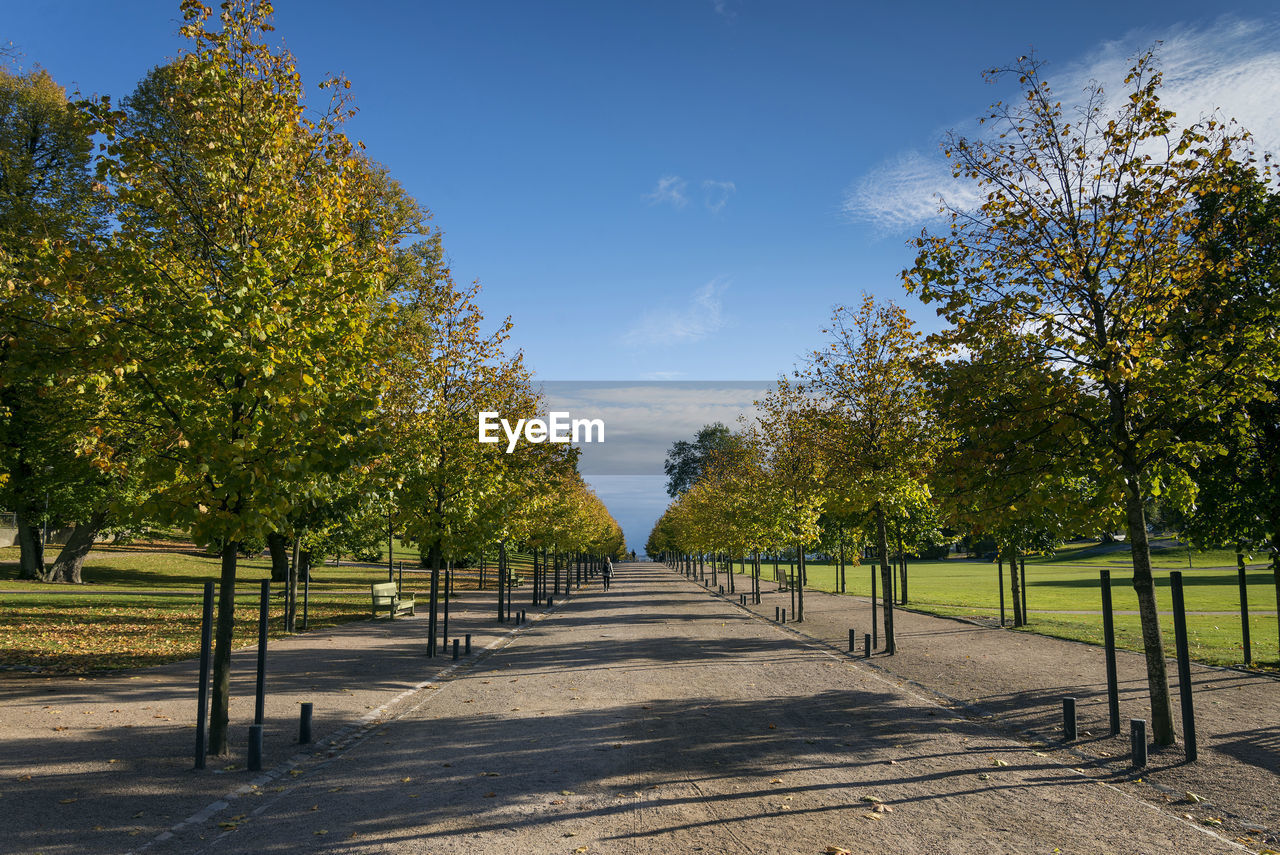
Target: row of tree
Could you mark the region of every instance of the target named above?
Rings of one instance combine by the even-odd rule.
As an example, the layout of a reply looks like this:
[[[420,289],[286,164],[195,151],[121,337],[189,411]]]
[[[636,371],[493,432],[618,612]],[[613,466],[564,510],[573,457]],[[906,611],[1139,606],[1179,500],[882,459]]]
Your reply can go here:
[[[543,402],[520,355],[505,352],[510,319],[487,331],[476,292],[455,284],[426,211],[341,130],[353,111],[341,77],[321,83],[322,105],[308,105],[292,55],[268,44],[270,3],[228,0],[218,14],[194,0],[183,0],[185,48],[174,61],[153,70],[123,102],[69,100],[46,72],[0,72],[0,503],[16,513],[24,577],[78,582],[84,553],[103,530],[148,521],[179,527],[222,552],[211,750],[224,753],[237,556],[249,545],[270,547],[278,577],[302,565],[287,554],[351,551],[394,530],[420,547],[436,590],[442,564],[466,558],[495,543],[600,555],[622,555],[622,531],[576,471],[576,453],[564,445],[522,445],[514,452],[477,442],[476,413],[494,409],[511,418],[536,416]],[[48,519],[75,523],[75,535],[51,568],[37,529]]]
[[[1001,551],[1044,548],[1073,533],[1124,530],[1131,545],[1157,744],[1175,740],[1148,540],[1148,513],[1155,504],[1192,541],[1270,554],[1280,604],[1280,355],[1274,330],[1280,311],[1280,204],[1268,158],[1253,155],[1246,132],[1210,116],[1179,131],[1159,99],[1161,75],[1150,51],[1137,59],[1114,106],[1095,85],[1070,109],[1057,100],[1033,58],[1012,67],[1023,93],[1020,102],[992,106],[983,138],[948,137],[945,149],[958,177],[976,181],[983,202],[974,209],[945,208],[951,222],[944,234],[925,232],[913,242],[918,257],[903,278],[909,291],[937,307],[946,327],[925,338],[899,306],[867,297],[859,307],[836,309],[826,344],[760,403],[758,420],[710,445],[697,479],[671,505],[650,536],[649,551],[745,553],[782,546],[811,547],[834,535],[872,544],[883,573],[887,651],[894,652],[888,542],[890,529],[901,527],[915,546],[933,539],[940,528],[993,538]]]

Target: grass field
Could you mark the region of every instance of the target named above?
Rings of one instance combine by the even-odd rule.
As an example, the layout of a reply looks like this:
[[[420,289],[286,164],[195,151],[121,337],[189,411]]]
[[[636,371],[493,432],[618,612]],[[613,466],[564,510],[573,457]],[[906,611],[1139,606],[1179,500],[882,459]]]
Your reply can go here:
[[[1096,545],[1065,550],[1057,555],[1028,558],[1026,576],[1031,632],[1102,644],[1100,569],[1109,569],[1118,646],[1142,650],[1140,624],[1136,609],[1129,550],[1099,551]],[[1188,570],[1185,549],[1157,550],[1155,580],[1163,634],[1171,656],[1174,642],[1169,569],[1182,569],[1191,658],[1210,664],[1236,665],[1244,662],[1235,554],[1225,551],[1193,553],[1193,569]],[[1000,590],[996,563],[953,558],[939,561],[908,561],[908,607],[939,615],[990,618],[999,616]],[[1277,630],[1276,595],[1272,572],[1255,564],[1247,572],[1250,607],[1250,634],[1254,664],[1270,668],[1280,668],[1280,634]],[[808,587],[834,591],[837,568],[829,564],[808,564]],[[863,565],[846,570],[847,594],[869,596],[871,568]],[[1013,612],[1006,566],[1004,580],[1007,616],[1011,625]],[[773,563],[765,564],[764,576],[772,580]]]
[[[197,657],[203,581],[219,579],[220,560],[188,544],[173,542],[130,546],[98,546],[90,554],[83,570],[84,585],[43,584],[17,579],[18,549],[0,548],[0,668],[34,670],[46,673],[83,673],[148,666]],[[344,563],[340,566],[322,565],[312,568],[307,626],[312,630],[370,617],[369,584],[387,580],[385,566]],[[256,643],[260,581],[270,577],[270,560],[260,557],[239,560],[235,638],[237,646]],[[417,552],[405,549],[403,588],[425,598],[430,576],[418,568]],[[283,603],[274,597],[270,609],[270,637],[283,637]],[[529,578],[532,557],[518,554],[508,557],[517,577]],[[458,573],[456,588],[477,588],[480,574],[474,569]],[[495,575],[491,559],[485,581],[492,588]]]

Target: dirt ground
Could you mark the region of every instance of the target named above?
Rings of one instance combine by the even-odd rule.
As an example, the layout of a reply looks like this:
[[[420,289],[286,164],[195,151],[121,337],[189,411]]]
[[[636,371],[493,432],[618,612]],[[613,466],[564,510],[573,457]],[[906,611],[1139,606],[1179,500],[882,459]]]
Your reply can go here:
[[[656,564],[622,565],[609,592],[591,586],[513,632],[478,613],[466,619],[490,627],[489,650],[454,665],[424,659],[419,620],[347,626],[308,641],[292,662],[273,648],[280,694],[269,711],[268,772],[191,772],[180,748],[193,735],[181,716],[190,704],[179,665],[126,679],[76,682],[4,681],[0,722],[0,800],[7,818],[0,849],[7,852],[211,852],[477,853],[702,852],[819,853],[830,847],[885,853],[1071,852],[1114,853],[1242,851],[1236,843],[1170,810],[1154,810],[1127,785],[1113,785],[1074,771],[1054,754],[998,732],[985,720],[947,708],[908,682],[753,614]],[[296,702],[302,692],[336,709],[313,750],[289,744]],[[86,721],[119,710],[101,731]],[[336,669],[347,673],[345,681],[323,682]],[[348,664],[325,669],[325,657]]]
[[[1151,718],[1145,661],[1140,654],[1118,650],[1117,663],[1122,733],[1115,738],[1110,735],[1104,654],[1100,647],[899,609],[894,611],[899,652],[891,658],[878,651],[869,662],[883,673],[924,692],[955,711],[984,722],[1101,780],[1116,784],[1177,815],[1191,817],[1253,846],[1280,849],[1280,679],[1263,674],[1193,665],[1192,680],[1199,758],[1189,764],[1181,745],[1151,753],[1148,767],[1137,771],[1130,766],[1129,719]],[[865,633],[871,632],[871,605],[866,598],[841,596],[806,590],[804,623],[788,623],[786,628],[847,654],[849,629],[854,628],[860,657]],[[764,582],[761,605],[748,607],[753,613],[772,621],[776,608],[791,608],[791,594]],[[1079,739],[1068,746],[1062,743],[1062,697],[1077,697]],[[1176,663],[1168,663],[1179,742],[1182,736]],[[735,575],[736,591],[750,591],[749,579]]]

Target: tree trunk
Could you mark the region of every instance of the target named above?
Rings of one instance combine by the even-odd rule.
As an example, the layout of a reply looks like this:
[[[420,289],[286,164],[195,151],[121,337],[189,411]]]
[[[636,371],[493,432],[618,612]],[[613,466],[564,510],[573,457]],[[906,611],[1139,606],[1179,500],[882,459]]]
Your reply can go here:
[[[216,756],[228,755],[229,695],[230,669],[235,611],[235,584],[237,568],[238,544],[234,542],[224,542],[222,556],[217,619],[215,629],[215,644],[213,666],[213,685],[212,708],[209,726],[209,753]]]
[[[270,532],[267,537],[267,541],[272,564],[271,581],[275,583],[282,583],[288,581],[289,568],[290,564],[289,557],[289,542],[280,532]]]
[[[49,581],[81,584],[83,564],[98,535],[107,521],[107,512],[98,511],[85,523],[76,525],[67,543],[62,549],[54,563],[49,575]]]
[[[1018,567],[1018,548],[1012,545],[1009,550],[1010,560],[1010,579],[1015,628],[1023,626],[1025,621],[1021,605],[1021,588]]]
[[[40,530],[29,523],[26,516],[19,512],[16,517],[20,550],[20,571],[19,578],[24,580],[49,581],[44,564],[44,547]]]
[[[1140,482],[1136,466],[1131,466],[1126,474],[1125,506],[1129,539],[1131,544],[1133,568],[1133,584],[1138,600],[1147,670],[1152,719],[1152,732],[1155,743],[1160,746],[1173,745],[1176,740],[1174,730],[1165,656],[1155,593]]]
[[[888,559],[888,538],[884,510],[877,504],[876,515],[878,546],[881,562],[881,571],[885,652],[890,655],[896,654],[896,645],[893,622],[893,570]]]

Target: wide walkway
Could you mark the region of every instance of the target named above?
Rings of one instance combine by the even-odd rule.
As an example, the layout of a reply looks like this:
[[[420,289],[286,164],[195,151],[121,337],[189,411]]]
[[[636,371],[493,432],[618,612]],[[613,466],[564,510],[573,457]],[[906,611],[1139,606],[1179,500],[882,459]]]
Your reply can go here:
[[[272,776],[158,839],[135,839],[136,848],[151,852],[533,853],[822,852],[829,847],[877,853],[1098,852],[1233,852],[1239,847],[1167,812],[1158,811],[1116,787],[1099,784],[976,721],[953,714],[883,673],[758,618],[656,564],[620,566],[612,590],[586,589],[498,644],[494,651],[406,696],[367,725],[280,766]],[[180,772],[116,795],[116,812],[169,810],[215,776]],[[73,837],[51,826],[37,829],[23,816],[19,852],[117,851],[120,838]],[[406,640],[404,648],[365,661],[374,688],[402,677],[421,654]],[[113,731],[93,746],[99,755],[137,750],[145,735]],[[334,640],[335,656],[359,658],[358,634],[366,625]],[[126,788],[114,768],[103,766],[93,789]],[[223,774],[224,785],[252,783],[245,772]],[[32,754],[32,775],[56,774]],[[13,760],[7,759],[3,775],[12,782]],[[124,687],[99,685],[97,691],[117,693]]]
[[[879,647],[869,663],[887,676],[922,691],[960,714],[978,718],[1101,779],[1118,784],[1156,804],[1272,849],[1280,849],[1280,680],[1270,675],[1196,665],[1191,668],[1200,759],[1189,764],[1180,746],[1151,754],[1148,767],[1135,771],[1129,764],[1129,719],[1151,719],[1144,657],[1140,653],[1117,651],[1122,734],[1110,737],[1104,654],[1100,647],[901,609],[894,611],[899,653],[889,658]],[[804,591],[804,623],[789,622],[785,628],[847,654],[849,629],[855,630],[858,657],[862,655],[863,636],[871,630],[871,606],[868,598]],[[794,614],[792,595],[765,581],[761,604],[744,608],[770,622],[778,609]],[[1077,697],[1080,738],[1069,746],[1062,746],[1062,697]],[[1168,663],[1175,719],[1182,736],[1176,663]],[[750,591],[750,578],[735,573],[734,588],[739,592]],[[715,581],[728,587],[728,577],[721,571]],[[737,595],[725,595],[736,605]]]

